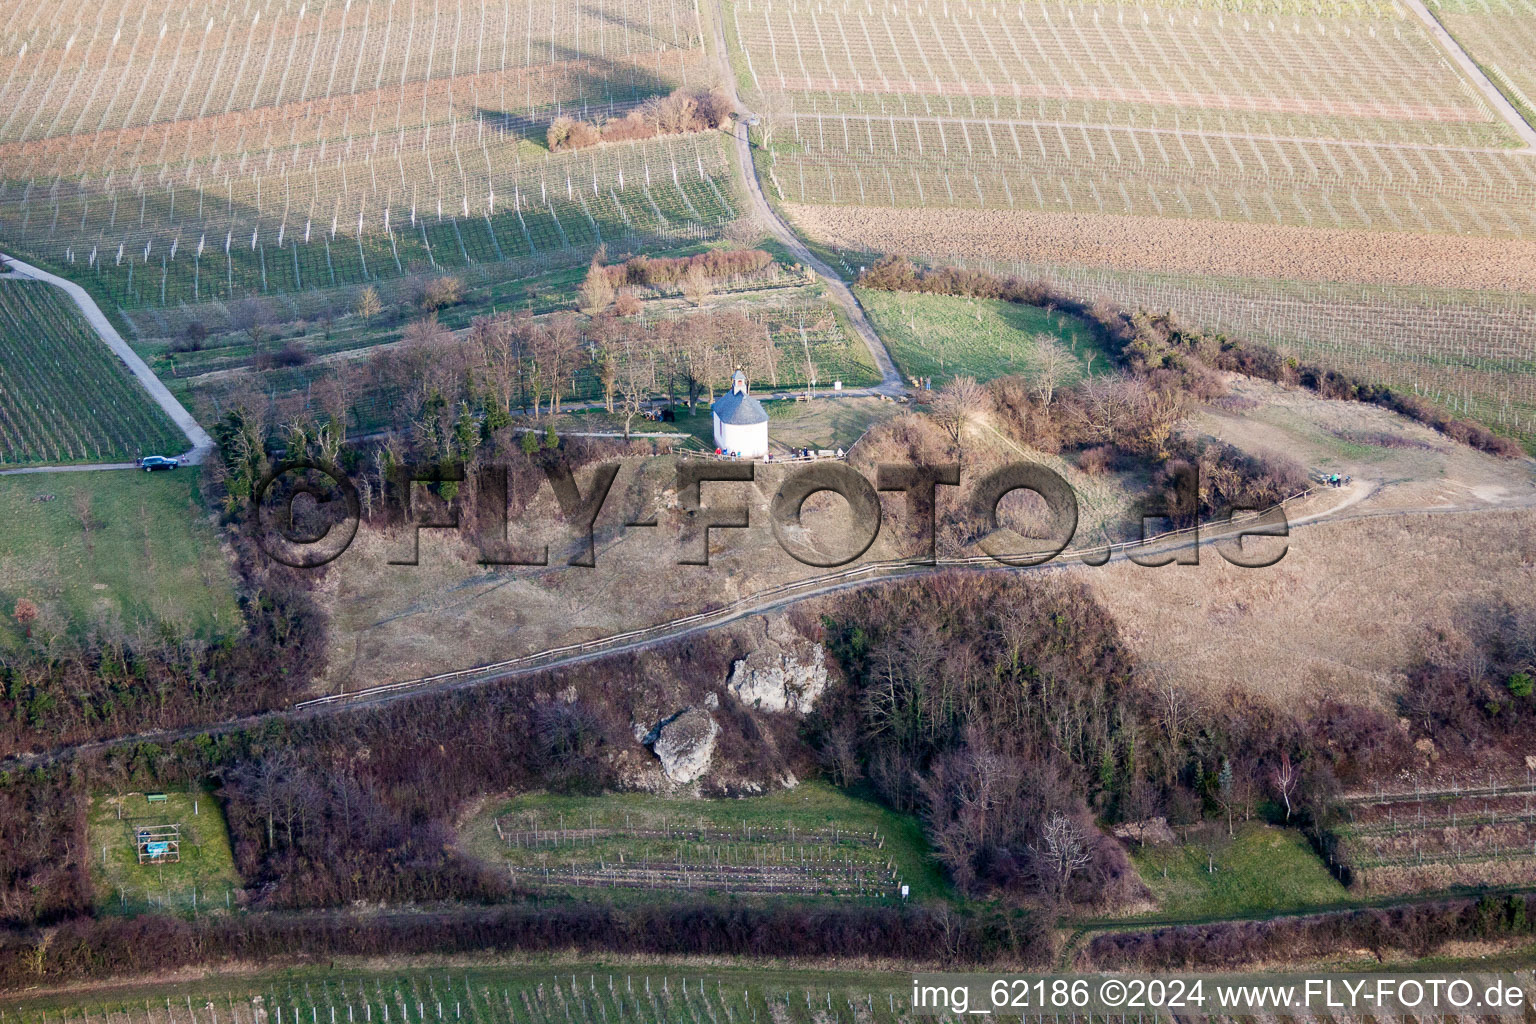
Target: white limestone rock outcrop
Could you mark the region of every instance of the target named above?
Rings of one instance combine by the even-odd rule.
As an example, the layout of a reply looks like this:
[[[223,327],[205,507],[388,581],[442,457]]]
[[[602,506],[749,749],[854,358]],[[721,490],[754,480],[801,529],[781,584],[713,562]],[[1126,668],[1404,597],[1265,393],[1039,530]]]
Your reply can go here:
[[[709,768],[720,728],[708,712],[700,708],[688,708],[658,726],[651,749],[657,757],[668,780],[676,784],[689,784],[701,778]]]
[[[809,713],[828,685],[828,674],[825,663],[825,650],[822,645],[806,639],[780,620],[767,628],[763,643],[744,658],[734,662],[728,684],[729,691],[747,707],[760,711]]]

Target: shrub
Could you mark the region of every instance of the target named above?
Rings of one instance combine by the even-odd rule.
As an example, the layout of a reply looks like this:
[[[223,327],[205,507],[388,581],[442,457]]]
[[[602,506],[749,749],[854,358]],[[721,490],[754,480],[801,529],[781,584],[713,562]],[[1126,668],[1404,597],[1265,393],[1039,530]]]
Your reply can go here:
[[[301,345],[294,341],[289,341],[280,349],[274,352],[264,352],[255,357],[254,364],[258,369],[288,368],[306,365],[312,360],[311,354]]]
[[[463,284],[456,276],[443,276],[428,282],[423,286],[417,303],[423,311],[432,312],[459,303],[463,298]]]
[[[604,141],[632,141],[663,135],[699,132],[719,128],[729,118],[732,105],[729,97],[722,89],[703,90],[681,87],[664,97],[654,97],[624,116],[596,124],[562,116],[555,118],[546,130],[546,141],[551,152],[580,149]]]
[[[1529,698],[1536,688],[1536,682],[1529,673],[1518,672],[1511,675],[1506,682],[1506,687],[1511,695],[1520,698]]]

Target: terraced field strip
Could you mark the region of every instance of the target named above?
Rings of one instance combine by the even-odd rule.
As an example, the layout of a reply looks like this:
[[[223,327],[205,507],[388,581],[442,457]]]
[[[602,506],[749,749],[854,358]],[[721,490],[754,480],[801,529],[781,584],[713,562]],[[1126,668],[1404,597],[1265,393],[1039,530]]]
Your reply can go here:
[[[1432,792],[1405,792],[1355,797],[1345,804],[1351,820],[1337,831],[1340,838],[1339,860],[1362,876],[1365,891],[1390,891],[1435,874],[1457,884],[1499,884],[1536,878],[1536,786],[1527,785],[1496,785]]]
[[[360,284],[418,273],[434,273],[514,259],[542,269],[582,264],[598,246],[678,245],[708,241],[739,214],[740,204],[722,136],[678,136],[550,156],[522,164],[486,153],[481,175],[467,193],[419,206],[420,194],[404,167],[381,181],[382,192],[359,198],[360,207],[343,218],[334,208],[341,202],[338,183],[313,183],[313,195],[326,197],[324,210],[307,198],[303,213],[289,207],[276,219],[223,221],[216,227],[195,218],[196,201],[140,218],[111,247],[97,237],[76,246],[60,236],[39,237],[7,214],[0,188],[0,226],[21,250],[47,261],[125,310],[224,300],[250,294],[279,294]]]
[[[1520,238],[1536,236],[1536,216],[1527,200],[1536,186],[1536,158],[1498,150],[1440,148],[1398,143],[1353,142],[1039,121],[957,120],[941,116],[796,114],[780,117],[772,171],[779,198],[794,203],[997,209],[1137,215],[1395,231],[1446,232]]]
[[[244,291],[295,291],[404,274],[408,268],[596,247],[605,229],[613,239],[712,229],[734,215],[718,162],[680,139],[551,156],[542,141],[546,124],[560,113],[592,118],[617,113],[680,84],[708,84],[697,16],[674,0],[607,0],[587,5],[320,1],[298,5],[263,0],[238,12],[221,3],[157,3],[70,4],[15,19],[0,31],[0,230],[18,250],[47,262],[109,279],[99,285],[121,305],[168,305]]]
[[[1528,196],[1536,178],[1536,155],[1525,151],[1519,118],[1504,120],[1458,69],[1426,25],[1394,5],[1245,5],[1212,11],[1199,5],[1075,4],[920,4],[741,0],[727,12],[757,105],[767,119],[761,140],[773,155],[772,180],[781,200],[806,203],[1072,211],[1515,237],[1536,236]]]
[[[492,822],[511,878],[517,883],[542,888],[670,889],[745,894],[845,898],[898,898],[902,881],[896,862],[883,853],[884,841],[877,831],[835,826],[808,829],[743,821],[738,825],[715,824],[700,817],[691,823],[589,825],[565,828],[565,821],[539,823],[535,814],[515,813],[497,816]]]
[[[6,1020],[22,1024],[86,1024],[211,1024],[220,1020],[234,1024],[523,1024],[892,1024],[929,1020],[957,1024],[954,1014],[915,1017],[907,1001],[911,980],[896,972],[888,983],[883,975],[788,970],[764,966],[754,970],[728,967],[679,968],[637,963],[616,967],[612,964],[575,964],[558,967],[475,967],[445,972],[401,969],[379,973],[301,968],[266,977],[230,976],[181,984],[123,988],[108,992],[34,996],[5,1005]]]
[[[182,451],[187,443],[174,424],[124,368],[64,294],[50,284],[19,279],[14,274],[0,280],[0,465],[24,465],[30,463],[119,462],[144,454]]]

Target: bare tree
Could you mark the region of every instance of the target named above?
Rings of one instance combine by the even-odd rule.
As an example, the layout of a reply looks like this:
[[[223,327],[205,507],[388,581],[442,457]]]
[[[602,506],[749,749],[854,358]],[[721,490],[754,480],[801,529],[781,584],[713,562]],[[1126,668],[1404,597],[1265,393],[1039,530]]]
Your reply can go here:
[[[366,327],[382,310],[382,304],[377,291],[372,285],[363,288],[359,293],[356,301],[355,312],[363,321]]]
[[[699,263],[691,263],[685,273],[682,282],[682,291],[685,297],[695,306],[700,306],[713,290],[713,282],[707,270]]]
[[[578,287],[578,296],[581,310],[591,316],[595,316],[604,311],[615,299],[615,289],[607,270],[601,262],[600,258],[595,257],[582,284]]]
[[[71,495],[73,510],[82,530],[83,543],[88,553],[94,554],[94,532],[98,524],[94,516],[92,508],[92,496],[89,490],[82,488],[76,488]]]
[[[1075,361],[1070,351],[1053,336],[1044,332],[1034,335],[1035,352],[1030,369],[1036,393],[1044,407],[1049,408],[1053,400],[1054,392],[1071,378]]]
[[[617,389],[621,398],[621,409],[625,418],[625,438],[630,439],[633,417],[639,413],[644,403],[656,388],[655,367],[646,343],[647,331],[630,329],[623,332],[618,347],[618,366],[616,376]]]
[[[971,377],[956,377],[943,387],[936,396],[932,405],[933,414],[955,442],[959,443],[963,426],[980,412],[986,397],[985,389]]]
[[[574,385],[574,377],[581,360],[581,338],[575,316],[569,312],[557,314],[551,318],[545,336],[547,346],[545,355],[549,377],[551,415],[559,415],[562,389]]]
[[[1288,822],[1292,812],[1292,797],[1299,782],[1299,773],[1293,765],[1288,751],[1282,751],[1280,765],[1274,770],[1273,779],[1276,790],[1283,800],[1286,810],[1286,819]]]
[[[260,356],[262,343],[268,334],[268,319],[266,307],[259,299],[249,297],[232,304],[229,313],[231,323],[235,328],[246,334],[251,341],[253,356]]]
[[[1053,893],[1058,899],[1064,895],[1074,874],[1089,864],[1092,858],[1090,837],[1081,825],[1060,811],[1050,813],[1042,827],[1040,849],[1036,851],[1036,858],[1044,882],[1052,888]]]

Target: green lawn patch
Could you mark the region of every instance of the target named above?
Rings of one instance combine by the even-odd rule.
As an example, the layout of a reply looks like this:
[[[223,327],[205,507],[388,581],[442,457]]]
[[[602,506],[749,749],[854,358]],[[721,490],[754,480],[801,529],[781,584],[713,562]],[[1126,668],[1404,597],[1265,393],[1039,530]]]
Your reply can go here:
[[[898,902],[900,885],[907,885],[912,901],[947,897],[950,892],[916,821],[823,783],[814,782],[761,797],[705,800],[630,793],[578,798],[536,793],[490,804],[464,827],[464,847],[484,860],[508,866],[519,883],[555,893],[602,899],[656,899],[659,892],[728,898],[826,899]]]
[[[1231,839],[1223,828],[1215,827],[1191,834],[1177,845],[1147,846],[1133,852],[1131,857],[1140,875],[1160,905],[1158,917],[1212,918],[1303,909],[1348,901],[1348,893],[1329,872],[1299,832],[1252,822],[1240,825]]]
[[[163,792],[164,801],[150,801],[148,793],[99,794],[93,798],[88,823],[91,870],[99,908],[105,913],[135,913],[162,908],[182,912],[221,910],[232,906],[240,881],[233,864],[230,841],[221,809],[207,791]],[[138,834],[145,830],[158,839],[173,825],[180,826],[175,855],[159,862],[141,862]]]
[[[1065,314],[1011,302],[858,288],[856,293],[905,378],[932,377],[935,388],[956,376],[969,375],[983,381],[1011,374],[1028,374],[1038,361],[1037,335],[1050,335],[1071,350],[1076,366],[1069,380],[1108,370],[1111,364],[1086,324]]]
[[[130,637],[139,623],[168,623],[208,638],[237,629],[240,623],[229,566],[198,495],[196,468],[156,472],[110,471],[36,474],[0,477],[0,578],[0,649],[24,643],[24,632],[11,615],[18,599],[28,598],[43,611],[32,632],[55,628],[79,634],[93,624],[117,620]]]

